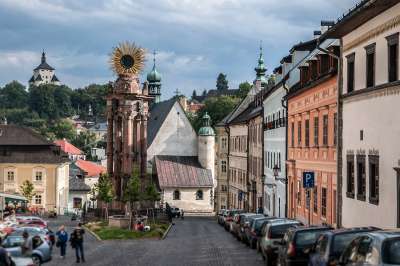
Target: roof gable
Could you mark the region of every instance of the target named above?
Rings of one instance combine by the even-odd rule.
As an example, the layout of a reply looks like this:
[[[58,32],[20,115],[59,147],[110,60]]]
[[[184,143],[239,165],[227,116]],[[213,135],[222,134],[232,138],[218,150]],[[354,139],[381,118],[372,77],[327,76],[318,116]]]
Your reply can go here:
[[[10,124],[8,125],[0,125],[0,145],[23,146],[33,146],[37,145],[44,146],[54,146],[54,144],[48,141],[42,136],[29,128]]]
[[[69,154],[74,155],[82,155],[83,153],[80,149],[76,147],[64,139],[62,140],[57,140],[53,142],[56,144],[56,145],[61,147],[61,150]]]
[[[91,177],[95,177],[100,175],[101,174],[106,172],[106,168],[93,162],[82,160],[77,160],[75,163],[76,166],[85,172],[86,175],[84,176]]]
[[[155,157],[155,164],[159,185],[161,189],[166,188],[180,188],[184,187],[187,188],[192,187],[196,188],[205,187],[213,187],[213,180],[211,170],[202,168],[196,156],[179,156],[159,155]]]

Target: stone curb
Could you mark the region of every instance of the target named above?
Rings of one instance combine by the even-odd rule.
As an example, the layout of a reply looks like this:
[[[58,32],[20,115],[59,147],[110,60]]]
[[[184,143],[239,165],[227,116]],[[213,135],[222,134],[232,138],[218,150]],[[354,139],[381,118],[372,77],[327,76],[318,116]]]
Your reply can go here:
[[[83,225],[82,227],[84,228],[92,235],[99,241],[103,241],[98,235],[87,227]]]
[[[172,223],[170,223],[168,228],[167,229],[164,233],[161,239],[162,240],[164,240],[169,232],[172,226]]]

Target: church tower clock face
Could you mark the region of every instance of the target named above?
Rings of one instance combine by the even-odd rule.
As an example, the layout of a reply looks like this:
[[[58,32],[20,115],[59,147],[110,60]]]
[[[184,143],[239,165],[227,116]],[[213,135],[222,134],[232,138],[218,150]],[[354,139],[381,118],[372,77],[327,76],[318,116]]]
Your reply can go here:
[[[145,50],[142,48],[137,46],[133,43],[126,42],[118,45],[113,51],[111,55],[110,62],[111,67],[114,72],[118,75],[135,75],[139,74],[142,70],[144,66],[145,58]]]

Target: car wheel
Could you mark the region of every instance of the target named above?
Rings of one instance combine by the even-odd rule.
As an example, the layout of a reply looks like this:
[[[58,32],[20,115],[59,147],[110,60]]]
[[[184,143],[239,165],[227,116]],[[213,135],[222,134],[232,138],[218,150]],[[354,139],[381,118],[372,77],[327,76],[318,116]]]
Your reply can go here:
[[[34,265],[41,265],[42,261],[39,255],[35,254],[34,255],[33,253],[32,258]]]

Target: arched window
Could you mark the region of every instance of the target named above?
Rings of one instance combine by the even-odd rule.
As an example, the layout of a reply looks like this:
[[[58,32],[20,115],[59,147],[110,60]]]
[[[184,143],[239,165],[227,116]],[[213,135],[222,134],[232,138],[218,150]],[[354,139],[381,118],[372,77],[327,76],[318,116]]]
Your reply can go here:
[[[175,190],[173,193],[173,200],[180,200],[180,191],[179,190]]]
[[[196,193],[196,200],[203,200],[203,191],[202,190],[198,190]]]

